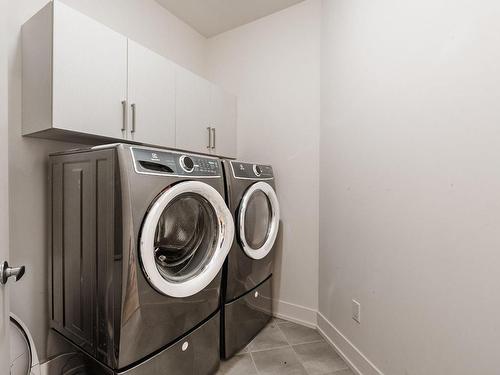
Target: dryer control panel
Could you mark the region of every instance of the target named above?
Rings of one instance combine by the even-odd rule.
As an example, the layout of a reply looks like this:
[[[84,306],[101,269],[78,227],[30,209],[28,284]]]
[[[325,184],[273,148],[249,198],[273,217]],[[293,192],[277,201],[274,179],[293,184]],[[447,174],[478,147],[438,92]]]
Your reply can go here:
[[[272,166],[268,165],[256,164],[247,163],[235,161],[231,161],[231,165],[233,172],[234,178],[255,179],[270,179],[274,178]]]
[[[187,154],[153,149],[139,148],[131,148],[136,172],[144,174],[180,176],[203,177],[216,177],[221,176],[221,169],[220,160],[213,158],[205,157],[198,155]]]

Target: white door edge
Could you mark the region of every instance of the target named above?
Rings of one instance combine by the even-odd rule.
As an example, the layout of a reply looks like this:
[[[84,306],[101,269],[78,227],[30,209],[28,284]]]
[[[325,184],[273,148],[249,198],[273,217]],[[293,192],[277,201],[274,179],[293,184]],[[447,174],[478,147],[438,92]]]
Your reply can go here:
[[[8,87],[8,69],[7,36],[10,35],[7,29],[7,20],[8,8],[6,0],[0,0],[0,263],[9,259],[9,235],[8,172],[8,97],[7,93]],[[9,312],[9,303],[8,284],[5,286],[0,285],[0,374],[8,374],[10,371],[10,352],[9,335],[10,331]]]
[[[39,367],[39,359],[35,344],[31,333],[26,325],[18,316],[11,312],[9,317],[12,319],[20,326],[27,338],[29,343],[31,354],[31,362],[30,366],[32,370],[30,372],[34,375],[38,375],[40,372]]]

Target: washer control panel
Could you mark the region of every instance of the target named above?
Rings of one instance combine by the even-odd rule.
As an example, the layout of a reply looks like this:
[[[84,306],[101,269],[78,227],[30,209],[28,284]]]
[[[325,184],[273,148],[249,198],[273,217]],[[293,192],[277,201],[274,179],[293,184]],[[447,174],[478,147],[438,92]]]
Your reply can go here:
[[[272,179],[274,176],[272,167],[270,165],[254,164],[235,161],[231,161],[232,170],[235,178],[258,179]]]
[[[220,161],[216,159],[195,155],[159,150],[133,147],[132,151],[136,172],[145,174],[181,176],[204,177],[214,177],[221,176],[221,168]]]

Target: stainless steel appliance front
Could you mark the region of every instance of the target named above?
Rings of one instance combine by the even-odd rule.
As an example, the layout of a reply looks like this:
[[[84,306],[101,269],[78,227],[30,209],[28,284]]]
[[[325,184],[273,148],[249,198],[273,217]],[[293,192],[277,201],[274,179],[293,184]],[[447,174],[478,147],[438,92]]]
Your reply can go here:
[[[51,228],[50,232],[51,270],[50,306],[51,310],[51,327],[91,357],[115,372],[123,372],[159,358],[167,358],[165,351],[215,316],[219,308],[221,269],[234,237],[233,219],[224,202],[224,185],[220,161],[214,158],[182,154],[166,150],[118,144],[57,154],[50,156],[50,180]],[[198,363],[201,369],[207,367],[202,363]]]
[[[275,245],[280,225],[280,213],[278,200],[274,188],[274,174],[271,166],[234,161],[223,160],[227,191],[226,200],[236,223],[236,232],[235,239],[226,262],[223,282],[222,325],[224,333],[222,337],[221,352],[223,357],[228,358],[241,349],[263,328],[272,315],[272,276]]]

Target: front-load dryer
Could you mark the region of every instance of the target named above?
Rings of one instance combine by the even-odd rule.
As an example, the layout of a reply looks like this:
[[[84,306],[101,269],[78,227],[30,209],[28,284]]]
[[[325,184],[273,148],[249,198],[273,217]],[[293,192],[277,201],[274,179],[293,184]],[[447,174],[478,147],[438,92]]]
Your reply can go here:
[[[280,217],[279,203],[275,192],[274,175],[272,167],[268,165],[254,164],[237,161],[223,160],[226,183],[226,201],[235,221],[235,239],[227,259],[224,270],[221,324],[221,353],[224,358],[228,358],[247,345],[250,341],[267,323],[272,315],[272,278],[275,244],[279,229]]]
[[[224,200],[225,191],[221,161],[211,157],[181,153],[168,150],[121,144],[58,153],[50,156],[50,266],[51,274],[49,304],[50,308],[51,328],[84,353],[88,359],[89,373],[122,374],[212,374],[219,365],[219,317],[221,270],[234,238],[234,222]]]

